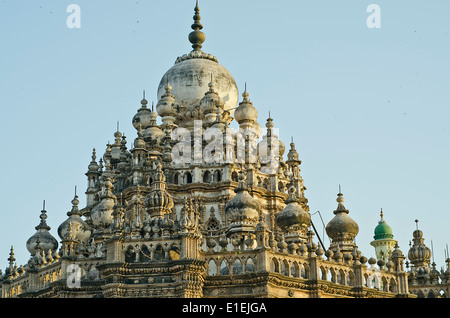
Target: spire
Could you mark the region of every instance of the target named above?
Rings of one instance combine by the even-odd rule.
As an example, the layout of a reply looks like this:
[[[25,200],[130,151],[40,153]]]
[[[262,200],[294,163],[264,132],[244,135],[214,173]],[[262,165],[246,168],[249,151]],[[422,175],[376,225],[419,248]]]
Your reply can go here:
[[[47,225],[46,220],[47,217],[45,207],[45,199],[43,202],[43,210],[41,212],[40,218],[41,220],[39,225],[34,228],[37,230],[44,229],[48,231],[49,229],[50,231],[50,227]]]
[[[145,97],[145,90],[143,90],[143,97],[141,101],[141,108],[147,108],[147,106],[148,102]]]
[[[201,17],[199,13],[198,0],[197,0],[196,5],[194,9],[195,13],[193,17],[194,21],[194,22],[191,26],[191,28],[195,31],[192,31],[189,35],[189,40],[192,44],[193,51],[201,51],[202,45],[202,44],[205,40],[205,35],[204,33],[200,31],[203,27],[201,23],[200,22]]]

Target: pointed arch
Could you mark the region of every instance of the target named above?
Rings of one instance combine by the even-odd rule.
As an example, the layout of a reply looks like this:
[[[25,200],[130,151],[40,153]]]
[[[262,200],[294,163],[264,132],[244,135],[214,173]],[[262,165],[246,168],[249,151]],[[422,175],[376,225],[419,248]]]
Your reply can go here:
[[[249,257],[246,262],[245,267],[245,272],[255,272],[255,264],[252,258],[250,257]]]
[[[211,179],[211,174],[209,170],[206,170],[203,174],[203,183],[210,183],[212,178]]]
[[[210,276],[214,276],[218,274],[218,268],[216,262],[212,259],[211,259],[208,264],[208,270],[207,274]]]

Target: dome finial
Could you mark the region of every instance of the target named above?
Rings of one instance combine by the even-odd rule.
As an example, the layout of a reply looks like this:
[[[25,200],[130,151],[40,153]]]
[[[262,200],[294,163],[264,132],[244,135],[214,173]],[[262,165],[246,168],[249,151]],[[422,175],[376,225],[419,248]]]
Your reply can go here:
[[[194,9],[195,13],[193,17],[194,21],[194,22],[191,26],[191,27],[194,31],[189,34],[189,41],[192,43],[193,51],[201,51],[202,45],[202,44],[205,40],[205,35],[204,33],[200,31],[203,27],[201,23],[200,22],[201,17],[199,13],[199,11],[198,0],[197,0],[196,5]]]

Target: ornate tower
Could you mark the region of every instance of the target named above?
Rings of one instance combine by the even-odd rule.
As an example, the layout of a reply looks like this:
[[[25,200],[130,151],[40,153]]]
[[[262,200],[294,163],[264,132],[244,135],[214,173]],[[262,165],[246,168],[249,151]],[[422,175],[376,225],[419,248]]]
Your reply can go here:
[[[374,240],[370,243],[375,249],[376,256],[378,260],[384,260],[386,263],[389,260],[395,247],[398,242],[393,239],[392,229],[386,222],[383,217],[383,211],[381,208],[380,216],[380,220],[374,230]]]

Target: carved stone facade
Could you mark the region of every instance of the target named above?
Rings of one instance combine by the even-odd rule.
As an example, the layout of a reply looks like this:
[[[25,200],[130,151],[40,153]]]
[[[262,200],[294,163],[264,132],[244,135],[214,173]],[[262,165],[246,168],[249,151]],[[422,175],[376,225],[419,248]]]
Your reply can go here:
[[[238,105],[236,85],[232,77],[214,56],[201,51],[204,36],[197,4],[195,10],[193,30],[189,36],[193,51],[176,59],[175,65],[163,77],[159,86],[156,113],[144,97],[132,121],[138,135],[129,149],[125,136],[118,131],[114,133],[115,142],[107,145],[105,154],[97,161],[95,148],[87,172],[86,208],[78,209],[79,200],[76,194],[67,219],[58,228],[59,242],[51,235],[44,205],[36,231],[27,243],[30,259],[26,265],[17,267],[12,247],[9,259],[10,265],[0,277],[1,297],[63,298],[80,297],[293,297],[325,298],[329,297],[374,298],[414,297],[421,292],[435,290],[434,296],[449,297],[450,271],[437,273],[429,268],[429,253],[422,247],[421,232],[415,232],[415,244],[408,256],[415,264],[409,273],[404,267],[406,258],[396,245],[389,258],[378,261],[362,256],[354,240],[360,229],[344,206],[343,193],[338,193],[336,214],[327,225],[327,234],[333,240],[329,248],[315,242],[317,234],[313,230],[303,180],[300,174],[300,160],[293,141],[285,160],[285,145],[274,135],[272,118],[267,118],[265,133],[257,121],[258,113],[245,90]],[[230,132],[229,124],[233,119],[239,123],[240,132]],[[207,137],[210,128],[219,133],[218,138]],[[186,140],[186,134],[195,138]]]

